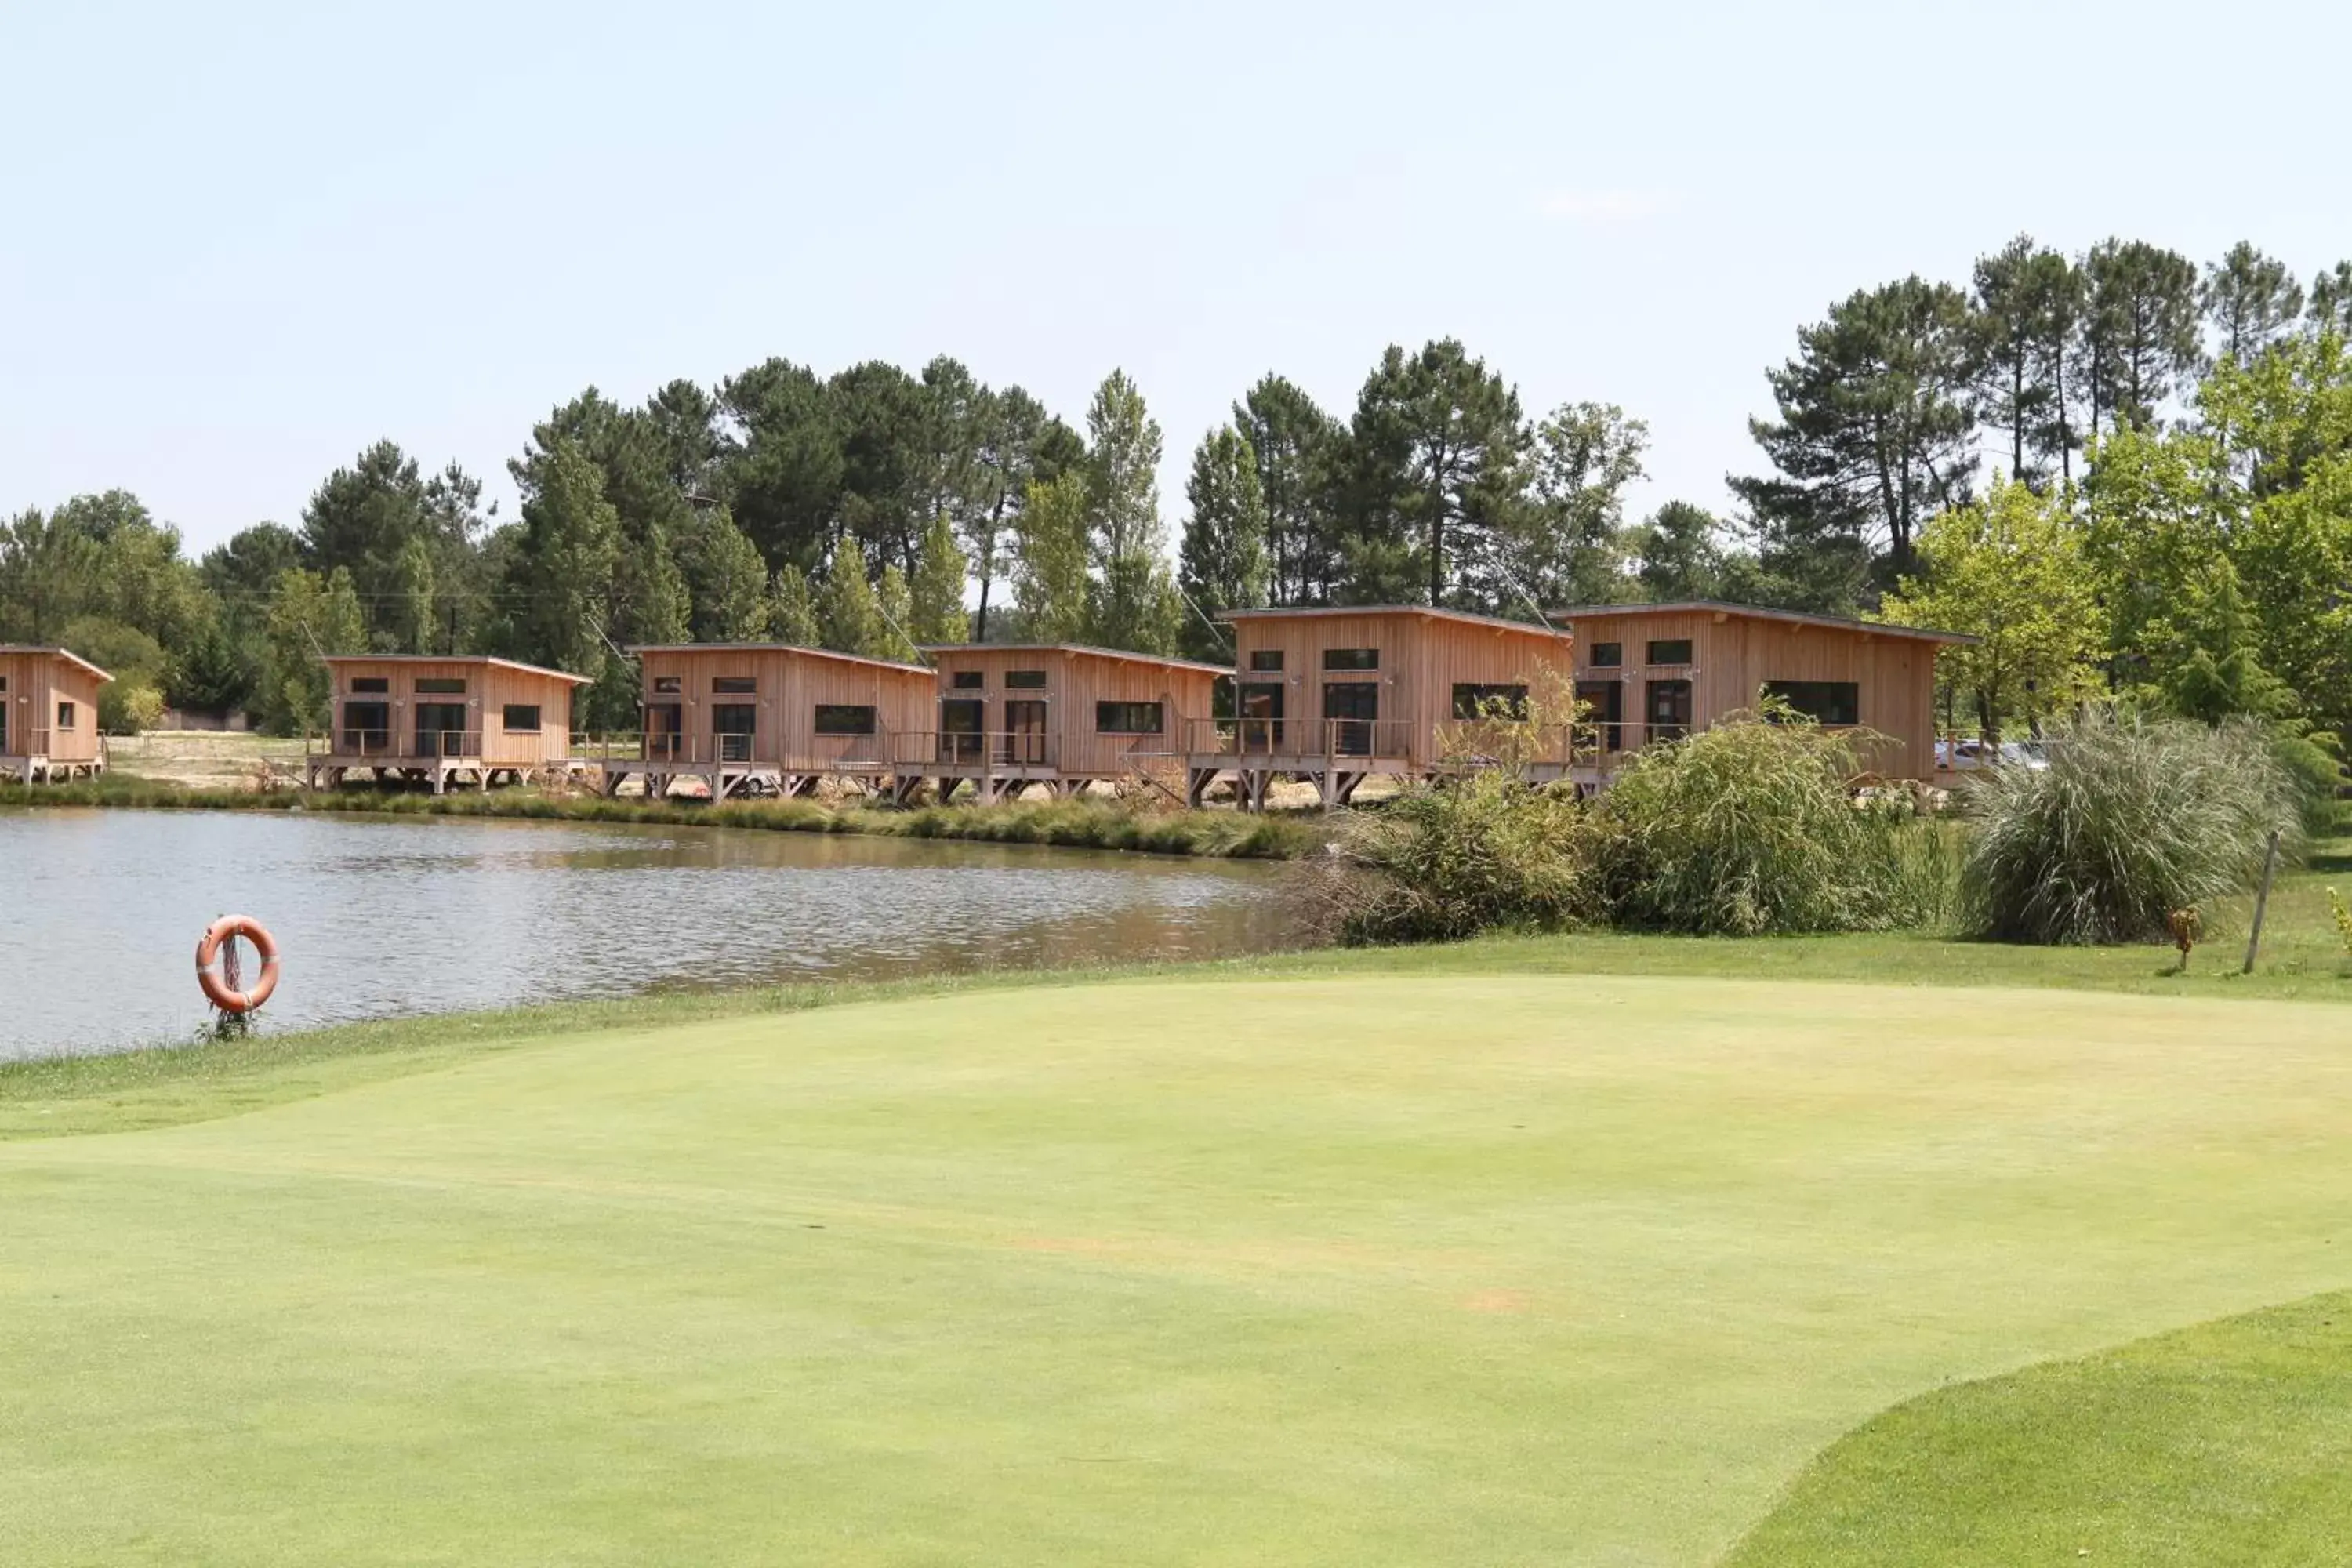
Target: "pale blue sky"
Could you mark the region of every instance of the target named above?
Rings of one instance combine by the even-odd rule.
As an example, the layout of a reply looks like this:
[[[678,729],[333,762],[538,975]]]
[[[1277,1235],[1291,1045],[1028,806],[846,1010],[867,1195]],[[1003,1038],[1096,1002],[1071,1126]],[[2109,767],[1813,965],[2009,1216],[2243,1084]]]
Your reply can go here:
[[[2021,229],[2073,250],[2116,231],[2210,258],[2247,237],[2307,275],[2352,253],[2352,179],[2339,90],[2352,11],[2324,4],[1628,5],[1330,4],[782,5],[49,4],[1,0],[0,508],[122,484],[205,546],[265,517],[290,522],[324,473],[384,435],[434,464],[454,457],[510,498],[503,467],[536,417],[590,382],[632,402],[674,375],[709,382],[775,353],[818,366],[953,353],[990,383],[1023,383],[1073,421],[1112,365],[1136,375],[1169,437],[1162,508],[1174,528],[1190,448],[1260,373],[1283,370],[1343,416],[1382,345],[1454,333],[1517,383],[1530,411],[1584,397],[1618,402],[1654,426],[1648,505],[1673,494],[1720,505],[1724,470],[1753,465],[1743,420],[1766,406],[1762,373],[1834,296],[1909,271],[1963,280],[1971,258]]]

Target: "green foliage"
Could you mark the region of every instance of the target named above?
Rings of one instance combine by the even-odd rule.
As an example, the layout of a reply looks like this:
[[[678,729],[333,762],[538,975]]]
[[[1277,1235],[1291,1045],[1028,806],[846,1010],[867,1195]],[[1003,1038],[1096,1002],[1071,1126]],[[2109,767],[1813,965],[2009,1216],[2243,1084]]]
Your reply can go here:
[[[2039,490],[2046,485],[2053,458],[2070,481],[2073,452],[2079,443],[2069,419],[2066,365],[2085,307],[2084,277],[2062,255],[2021,234],[2000,251],[1979,258],[1974,268],[1972,300],[1983,350],[1978,384],[1985,422],[2008,437],[2010,477]]]
[[[923,539],[915,572],[909,583],[910,610],[908,627],[916,643],[929,646],[962,644],[970,638],[970,621],[963,601],[969,564],[949,515],[945,511],[936,514]]]
[[[2352,905],[2347,905],[2334,887],[2326,889],[2331,916],[2340,943],[2347,958],[2352,958]]]
[[[1014,574],[1016,604],[1026,638],[1046,643],[1076,641],[1087,634],[1089,616],[1087,523],[1087,487],[1085,476],[1073,470],[1048,483],[1033,484],[1018,521],[1018,543]]]
[[[1524,526],[1528,433],[1515,389],[1454,339],[1429,342],[1415,355],[1391,344],[1363,384],[1347,439],[1342,500],[1349,597],[1356,601],[1497,605],[1507,587],[1497,572],[1512,531]]]
[[[1970,784],[1963,805],[1976,830],[1961,874],[1970,929],[1998,940],[2039,942],[2126,942],[2163,938],[2168,914],[2248,888],[2260,870],[2269,833],[2278,830],[2291,857],[2301,841],[2297,795],[2263,728],[2240,721],[2214,727],[2180,720],[2120,717],[2096,711],[2052,733],[2047,767],[1992,769]]]
[[[1602,912],[1593,853],[1594,829],[1572,791],[1530,788],[1500,770],[1481,772],[1442,786],[1414,786],[1376,810],[1349,818],[1330,856],[1303,862],[1293,881],[1298,905],[1311,931],[1353,944],[1457,940],[1495,930],[1556,931],[1585,922]]]
[[[677,542],[677,557],[690,605],[689,625],[692,640],[706,642],[758,641],[766,632],[771,615],[767,570],[756,547],[721,506],[702,510],[687,521]]]
[[[1266,514],[1267,604],[1316,605],[1338,602],[1347,573],[1338,493],[1345,459],[1346,429],[1291,381],[1271,374],[1260,379],[1234,408],[1234,425],[1252,451]]]
[[[87,616],[68,624],[64,632],[64,645],[106,670],[115,679],[100,688],[97,720],[103,733],[119,736],[137,734],[159,722],[164,707],[163,691],[168,657],[156,639],[134,628],[99,616]]]
[[[1601,799],[1601,865],[1612,917],[1622,924],[1699,934],[1748,935],[1885,930],[1927,923],[1943,912],[1943,840],[1937,827],[1915,818],[1908,801],[1854,801],[1849,782],[1864,773],[1875,738],[1865,731],[1827,730],[1782,705],[1767,702],[1759,712],[1734,715],[1681,741],[1645,747],[1628,763]]]
[[[879,628],[877,656],[907,660],[919,657],[919,647],[908,631],[913,616],[911,588],[902,570],[894,563],[885,566],[875,586],[874,604]]]
[[[1230,424],[1206,436],[1196,450],[1187,492],[1191,511],[1182,540],[1179,578],[1184,593],[1202,614],[1213,617],[1226,610],[1261,606],[1267,602],[1267,510],[1254,450]],[[1215,626],[1204,624],[1199,615],[1186,614],[1181,647],[1192,657],[1214,659],[1230,656],[1231,645]]]
[[[797,647],[818,647],[824,646],[824,635],[816,600],[805,575],[789,561],[776,570],[770,595],[767,635],[778,641]]]
[[[1479,601],[1523,617],[1535,606],[1605,603],[1626,597],[1626,544],[1622,499],[1627,487],[1646,476],[1643,459],[1649,444],[1648,426],[1614,405],[1587,402],[1562,405],[1537,425],[1529,440],[1531,492],[1496,542],[1497,558]]]
[[[1094,574],[1087,639],[1105,646],[1160,654],[1175,653],[1180,631],[1179,608],[1165,560],[1167,540],[1159,510],[1157,474],[1163,449],[1160,427],[1150,416],[1139,390],[1123,371],[1114,371],[1096,392],[1087,417],[1087,513],[1089,563]]]
[[[2082,262],[2086,299],[2082,331],[2075,346],[2075,373],[2090,401],[2089,434],[2095,438],[2103,428],[2150,428],[2159,405],[2196,374],[2203,360],[2200,333],[2198,269],[2185,256],[2143,242],[2110,238],[2092,247]]]
[[[273,589],[268,610],[259,708],[266,727],[276,734],[291,734],[322,727],[329,722],[330,675],[320,660],[322,655],[368,652],[368,627],[349,573],[339,567],[327,576],[298,568],[281,573]]]
[[[1854,602],[1880,543],[1894,574],[1914,572],[1914,540],[1934,511],[1966,500],[1976,463],[1973,389],[1977,375],[1976,332],[1965,295],[1914,276],[1878,289],[1857,292],[1832,307],[1826,321],[1800,330],[1798,356],[1768,374],[1779,418],[1751,421],[1751,433],[1778,473],[1773,477],[1734,479],[1732,487],[1752,511],[1764,539],[1766,563],[1810,584],[1820,608],[1839,608]]]
[[[522,535],[515,563],[522,604],[517,619],[524,651],[542,664],[573,673],[591,674],[602,669],[608,655],[605,638],[612,635],[613,584],[624,552],[618,513],[605,496],[603,474],[583,447],[567,437],[553,437],[536,462],[517,476],[527,484],[522,507]]]
[[[824,635],[822,646],[842,652],[874,658],[887,658],[896,640],[882,621],[868,578],[866,561],[855,538],[845,536],[837,544],[819,596],[819,617]]]
[[[1997,478],[1985,499],[1938,513],[1922,531],[1918,542],[1919,575],[1906,577],[1884,605],[1884,617],[1891,623],[1973,634],[1978,643],[1943,647],[1937,657],[1938,681],[1967,695],[1982,735],[1997,740],[2006,719],[2039,720],[2089,697],[2096,688],[2095,660],[2101,650],[2095,586],[2062,497],[2038,497],[2028,486]]]

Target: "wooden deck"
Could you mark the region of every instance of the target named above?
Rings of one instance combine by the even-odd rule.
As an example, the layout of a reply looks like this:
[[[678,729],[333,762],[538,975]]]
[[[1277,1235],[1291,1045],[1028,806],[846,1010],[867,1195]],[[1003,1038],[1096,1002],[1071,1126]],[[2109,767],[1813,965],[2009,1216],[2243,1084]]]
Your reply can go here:
[[[486,791],[496,785],[570,781],[594,778],[596,764],[585,755],[572,754],[527,762],[495,759],[488,755],[480,734],[457,731],[426,737],[394,736],[373,731],[319,739],[305,744],[304,774],[306,786],[313,790],[340,788],[362,771],[376,783],[427,786],[436,796],[457,787]]]

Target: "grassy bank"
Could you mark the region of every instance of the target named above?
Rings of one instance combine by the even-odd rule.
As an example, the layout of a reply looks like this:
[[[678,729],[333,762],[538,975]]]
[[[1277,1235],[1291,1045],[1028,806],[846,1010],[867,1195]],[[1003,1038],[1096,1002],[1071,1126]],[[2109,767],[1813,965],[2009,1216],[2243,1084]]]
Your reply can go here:
[[[1210,811],[1160,811],[1101,801],[893,808],[856,805],[834,806],[805,800],[753,800],[710,804],[677,799],[658,802],[554,795],[522,788],[445,795],[373,790],[309,791],[204,788],[112,773],[97,781],[30,789],[0,786],[0,805],[315,812],[712,826],[766,831],[854,834],[1077,847],[1176,856],[1282,859],[1304,853],[1324,841],[1320,817]]]
[[[1839,1436],[1927,1391],[2346,1286],[2352,1173],[2328,1133],[2352,1085],[2340,1008],[2249,1000],[1531,973],[1652,951],[1752,957],[1764,943],[1543,943],[1339,955],[1084,985],[986,982],[787,1016],[814,994],[769,994],[766,1016],[692,1018],[724,997],[384,1027],[375,1055],[245,1047],[248,1089],[283,1076],[247,1115],[134,1131],[155,1107],[124,1083],[86,1106],[88,1136],[2,1142],[0,1504],[12,1563],[778,1562],[1713,1562]],[[440,1053],[422,1071],[335,1077],[406,1050]],[[226,1077],[150,1086],[195,1095],[229,1088]]]

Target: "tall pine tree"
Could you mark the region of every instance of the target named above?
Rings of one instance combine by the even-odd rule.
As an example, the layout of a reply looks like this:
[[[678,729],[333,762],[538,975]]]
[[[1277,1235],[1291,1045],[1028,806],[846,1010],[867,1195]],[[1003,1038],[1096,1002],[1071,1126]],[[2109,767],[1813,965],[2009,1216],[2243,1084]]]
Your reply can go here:
[[[1213,661],[1229,658],[1233,647],[1220,628],[1202,619],[1233,609],[1265,605],[1267,511],[1252,447],[1230,424],[1205,437],[1196,450],[1187,489],[1190,513],[1181,545],[1179,581],[1189,602],[1180,645],[1191,656]]]

